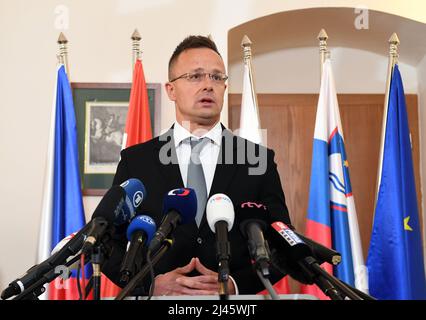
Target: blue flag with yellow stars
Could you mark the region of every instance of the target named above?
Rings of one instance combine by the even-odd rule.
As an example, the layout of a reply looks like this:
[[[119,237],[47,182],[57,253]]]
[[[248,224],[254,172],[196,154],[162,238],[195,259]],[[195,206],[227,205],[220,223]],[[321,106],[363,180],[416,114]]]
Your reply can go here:
[[[400,73],[397,65],[395,65],[391,82],[382,165],[381,177],[371,239],[367,262],[370,294],[378,299],[405,300],[418,299],[426,299],[426,287],[424,263],[418,212],[415,182],[407,114],[403,86]]]

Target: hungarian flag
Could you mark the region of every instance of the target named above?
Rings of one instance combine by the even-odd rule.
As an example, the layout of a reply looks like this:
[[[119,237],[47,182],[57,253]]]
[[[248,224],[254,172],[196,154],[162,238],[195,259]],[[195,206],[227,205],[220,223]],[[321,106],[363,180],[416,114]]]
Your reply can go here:
[[[323,264],[324,269],[346,283],[363,291],[368,292],[367,270],[364,263],[354,199],[352,192],[349,174],[349,163],[346,155],[339,109],[330,59],[324,61],[319,99],[317,109],[314,135],[309,199],[306,230],[305,235],[320,243],[341,253],[342,257],[341,263],[333,268],[328,262]],[[314,295],[322,299],[328,299],[316,285],[310,286],[303,285],[301,289],[303,293]]]
[[[403,300],[426,300],[426,284],[421,233],[418,212],[416,190],[413,166],[410,136],[403,85],[398,65],[395,65],[391,79],[387,117],[384,124],[385,128],[385,134],[383,144],[383,154],[379,174],[379,189],[367,262],[369,276],[370,294],[378,299]]]
[[[137,59],[133,74],[133,81],[130,96],[129,106],[127,116],[125,130],[123,137],[122,148],[126,148],[136,144],[144,142],[151,139],[152,137],[151,121],[149,108],[148,95],[142,64],[140,59]],[[101,297],[116,297],[122,289],[113,283],[106,277],[106,276],[102,274]]]
[[[80,230],[85,224],[85,218],[82,199],[80,175],[79,171],[76,121],[71,89],[63,64],[57,68],[57,78],[52,111],[44,186],[42,212],[38,248],[38,262],[42,262],[50,256],[53,249],[65,238]],[[59,277],[49,285],[48,292],[49,299],[78,299],[76,271],[73,271],[70,278]],[[90,276],[88,271],[85,276]],[[44,296],[40,298],[48,298]]]
[[[151,139],[152,137],[151,119],[150,115],[148,98],[148,94],[141,60],[137,59],[134,69],[132,86],[130,96],[129,107],[127,115],[126,123],[122,147],[123,149],[146,141]]]

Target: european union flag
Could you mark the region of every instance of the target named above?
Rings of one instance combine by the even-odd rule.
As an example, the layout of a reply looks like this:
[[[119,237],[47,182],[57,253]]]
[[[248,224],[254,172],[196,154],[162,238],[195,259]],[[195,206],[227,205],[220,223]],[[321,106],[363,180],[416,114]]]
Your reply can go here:
[[[426,299],[426,286],[424,265],[415,184],[408,123],[403,86],[398,66],[395,65],[391,81],[382,166],[381,178],[367,263],[369,274],[369,284],[370,294],[379,299]]]

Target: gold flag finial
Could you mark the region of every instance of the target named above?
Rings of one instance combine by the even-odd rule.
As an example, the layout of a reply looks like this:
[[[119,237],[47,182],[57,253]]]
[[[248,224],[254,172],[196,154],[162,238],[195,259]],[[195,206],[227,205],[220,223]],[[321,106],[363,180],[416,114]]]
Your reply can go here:
[[[328,36],[325,30],[326,29],[321,29],[318,35],[318,39],[321,40],[327,40],[328,38]]]
[[[135,29],[131,37],[132,41],[132,70],[137,60],[141,58],[141,54],[142,52],[140,49],[140,44],[141,36],[136,28]]]
[[[141,40],[141,37],[137,29],[135,29],[131,37],[132,40],[137,40],[137,41]]]
[[[242,38],[241,46],[243,47],[247,46],[251,46],[252,42],[251,41],[247,35],[244,35],[243,40]]]
[[[68,60],[68,50],[67,45],[68,41],[64,34],[61,32],[58,38],[57,42],[59,45],[59,54],[57,55],[59,63],[64,65],[65,69],[66,74],[67,73],[69,79],[70,77],[69,73]]]
[[[68,42],[67,38],[65,36],[61,31],[57,41],[58,44],[64,44]]]
[[[389,43],[390,48],[389,49],[389,54],[392,59],[393,59],[392,63],[393,65],[398,62],[397,61],[399,55],[398,52],[398,46],[400,43],[400,41],[396,33],[393,33],[389,39],[388,41]]]
[[[317,37],[317,38],[319,41],[320,62],[320,74],[322,77],[323,68],[323,64],[328,57],[329,59],[330,54],[329,49],[328,51],[327,44],[328,36],[325,30],[323,29],[321,29]]]
[[[252,42],[251,41],[247,35],[244,35],[243,39],[242,40],[241,45],[243,49],[244,54],[243,58],[245,63],[249,62],[252,56],[251,49]]]

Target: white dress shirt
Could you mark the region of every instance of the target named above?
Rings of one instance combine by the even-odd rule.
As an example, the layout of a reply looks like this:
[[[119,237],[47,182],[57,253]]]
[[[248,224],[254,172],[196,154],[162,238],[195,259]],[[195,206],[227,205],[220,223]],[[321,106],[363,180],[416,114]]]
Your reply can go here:
[[[178,160],[182,180],[186,188],[187,185],[187,178],[188,168],[191,152],[190,138],[192,137],[197,140],[201,138],[208,138],[211,142],[204,145],[200,153],[200,160],[205,178],[206,184],[207,196],[209,195],[213,180],[217,162],[221,146],[222,136],[222,127],[219,121],[210,131],[199,137],[194,135],[178,123],[175,121],[173,132],[176,152]],[[238,287],[232,276],[228,276],[233,283],[237,294],[239,293]]]
[[[209,131],[200,137],[196,136],[192,134],[178,123],[175,122],[173,131],[176,151],[182,180],[186,188],[187,185],[187,178],[188,168],[191,152],[190,138],[192,137],[197,140],[201,138],[208,138],[209,142],[204,145],[200,153],[200,160],[203,170],[206,182],[207,195],[210,193],[221,145],[222,137],[222,128],[220,122],[219,122]]]

